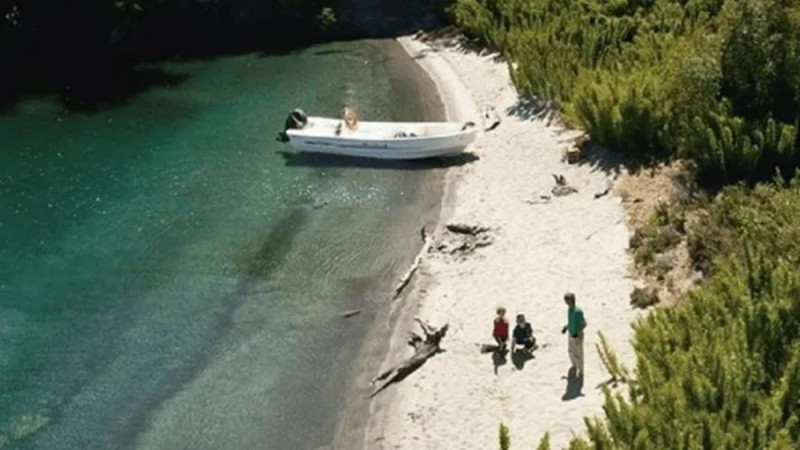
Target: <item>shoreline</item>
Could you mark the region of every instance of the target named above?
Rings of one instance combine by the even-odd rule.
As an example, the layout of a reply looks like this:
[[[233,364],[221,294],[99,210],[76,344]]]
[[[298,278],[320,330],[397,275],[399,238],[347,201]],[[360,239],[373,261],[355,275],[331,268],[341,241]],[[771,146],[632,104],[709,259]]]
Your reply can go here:
[[[385,369],[411,353],[405,342],[406,332],[415,326],[411,319],[416,313],[437,327],[449,322],[451,330],[442,342],[444,353],[434,357],[409,377],[385,390],[371,402],[369,419],[359,448],[496,448],[498,428],[501,421],[509,427],[513,448],[533,448],[547,431],[553,448],[563,448],[574,435],[585,435],[584,417],[602,415],[603,394],[595,385],[608,380],[595,349],[600,330],[623,363],[631,366],[634,356],[630,344],[631,324],[639,314],[627,304],[634,284],[628,275],[628,233],[621,201],[613,192],[597,200],[592,195],[615,183],[617,177],[597,167],[562,163],[560,154],[577,133],[549,123],[550,111],[535,115],[524,108],[511,82],[507,65],[491,54],[481,55],[439,38],[424,42],[414,35],[396,39],[434,83],[449,120],[476,120],[482,107],[493,106],[503,121],[495,131],[481,136],[471,149],[480,160],[447,172],[434,241],[445,239],[444,226],[451,221],[489,227],[493,244],[458,258],[434,252],[424,256],[419,271],[384,325],[394,329],[379,369]],[[496,306],[506,306],[510,320],[519,312],[525,313],[534,328],[539,347],[532,359],[518,366],[511,361],[493,362],[491,355],[482,355],[475,346],[491,342],[491,324]],[[589,324],[585,343],[586,379],[579,389],[564,379],[569,366],[565,339],[559,334],[567,313],[560,297],[568,290],[575,292]],[[562,173],[579,192],[569,196],[551,198],[545,205],[536,202],[553,187],[552,173]]]
[[[42,383],[42,389],[67,399],[69,410],[58,413],[57,424],[37,430],[36,443],[57,440],[68,429],[81,429],[80,442],[121,442],[135,439],[157,446],[159,442],[206,442],[201,447],[227,440],[240,448],[328,448],[340,428],[354,429],[360,441],[367,413],[359,426],[357,416],[344,417],[349,385],[362,361],[381,363],[389,335],[370,339],[375,322],[384,318],[392,287],[416,255],[420,222],[438,217],[445,169],[407,170],[408,164],[329,169],[286,159],[271,150],[288,150],[273,143],[272,135],[236,133],[233,155],[227,155],[228,145],[203,146],[213,139],[205,132],[228,123],[263,131],[264,116],[254,122],[252,111],[267,110],[266,123],[282,124],[284,105],[292,107],[291,91],[302,86],[280,83],[280,71],[301,72],[308,66],[327,69],[309,79],[332,83],[310,93],[305,108],[323,109],[348,100],[386,120],[440,119],[442,106],[432,83],[394,40],[369,40],[360,42],[334,43],[277,61],[248,54],[190,65],[186,72],[194,82],[137,97],[123,107],[76,120],[90,121],[110,143],[128,129],[125,123],[137,118],[148,127],[137,127],[134,155],[144,150],[154,156],[119,169],[138,176],[121,177],[157,201],[146,214],[123,192],[103,189],[102,204],[112,218],[132,216],[153,233],[140,230],[133,237],[159,265],[145,276],[119,276],[131,301],[124,311],[132,313],[129,333],[147,335],[142,320],[152,314],[154,292],[176,311],[182,308],[198,316],[196,323],[167,326],[171,333],[153,335],[152,345],[181,352],[175,367],[153,362],[146,372],[169,382],[141,388],[142,402],[124,403],[125,389],[110,395],[95,409],[154,419],[147,426],[117,427],[105,434],[97,432],[105,423],[72,413],[72,399],[85,401],[119,373],[118,361],[96,374],[100,381],[75,388]],[[196,206],[200,222],[157,221],[161,214],[171,214],[174,197],[169,189],[156,189],[162,181],[178,195],[188,195],[185,184],[205,194]],[[8,124],[20,125],[16,118],[48,124],[63,110],[57,99],[30,97]],[[122,222],[104,220],[98,215],[76,225],[79,238],[99,241]],[[218,148],[228,177],[198,177],[208,166],[205,159],[189,157],[196,149],[211,157]],[[150,130],[180,137],[176,141],[194,144],[150,148]],[[148,356],[136,346],[119,350],[120,361],[144,366]],[[158,123],[143,119],[139,109],[156,103],[166,104]],[[120,251],[111,264],[138,265],[140,254]],[[243,93],[249,101],[225,103],[218,111],[205,103]],[[161,278],[162,270],[188,285],[176,292]],[[86,301],[103,301],[107,291],[77,284],[75,290],[93,288]],[[65,355],[96,338],[91,333],[60,351]],[[28,128],[22,126],[20,136],[37,151],[49,148],[26,135]],[[102,362],[106,353],[77,352],[90,363]],[[197,416],[202,398],[218,406],[208,414]],[[362,347],[377,341],[375,355],[362,360]],[[81,259],[79,253],[58,247],[58,257]],[[155,127],[170,118],[183,125],[174,129]],[[362,311],[356,318],[342,319],[339,314],[352,308]],[[89,180],[93,188],[105,187],[106,176]],[[76,123],[66,116],[59,127],[71,131]],[[181,233],[181,240],[161,239],[170,230]],[[368,396],[353,395],[367,412]],[[20,402],[8,414],[28,414]],[[66,202],[62,206],[80,212],[80,203]],[[254,173],[268,179],[254,184],[248,181]],[[267,145],[254,150],[252,138]],[[122,374],[136,382],[137,372]],[[167,243],[169,252],[154,251]],[[60,234],[48,242],[60,245]],[[29,144],[21,139],[11,149]],[[231,85],[229,76],[243,79]],[[250,99],[264,107],[256,110]],[[41,416],[53,417],[49,408]]]
[[[378,318],[367,336],[364,356],[365,366],[357,371],[358,375],[354,380],[353,392],[361,391],[367,397],[372,391],[373,387],[369,385],[370,379],[381,371],[403,359],[409,348],[406,342],[409,331],[419,332],[413,319],[420,309],[419,295],[434,287],[436,281],[427,274],[425,265],[421,264],[417,272],[411,279],[402,294],[391,302],[385,318]],[[438,78],[439,74],[448,70],[449,66],[445,65],[431,67],[424,61],[415,59],[413,50],[404,38],[397,38],[394,42],[426,80],[417,79],[416,84],[429,84],[433,91],[426,95],[434,95],[441,104],[438,120],[463,121],[478,115],[476,110],[472,116],[469,111],[475,105],[470,105],[471,99],[463,85],[444,85]],[[366,416],[359,430],[346,438],[346,445],[334,445],[334,448],[350,449],[361,448],[372,448],[374,443],[369,442],[371,430],[382,429],[388,426],[391,419],[392,407],[396,400],[396,391],[390,388],[373,398],[367,398]],[[427,223],[426,230],[430,236],[437,236],[453,213],[456,199],[455,188],[457,176],[453,170],[447,168],[440,179],[442,191],[437,211]],[[460,104],[457,100],[460,94],[466,102]],[[420,240],[418,252],[424,251],[423,244]]]
[[[418,288],[418,277],[414,276],[399,298],[392,300],[390,291],[376,293],[375,317],[366,326],[367,330],[351,370],[352,375],[345,386],[347,398],[336,422],[335,431],[331,445],[319,448],[350,449],[362,448],[362,442],[372,416],[373,400],[369,396],[371,392],[370,380],[380,368],[388,354],[396,354],[403,351],[406,345],[404,339],[400,339],[400,347],[393,337],[399,331],[404,334],[408,331],[416,310],[415,305],[411,304],[409,295]],[[446,105],[442,102],[435,84],[427,72],[414,62],[406,50],[395,40],[378,40],[386,59],[387,70],[395,75],[394,80],[399,86],[393,86],[398,91],[409,91],[402,94],[416,96],[418,111],[404,110],[400,115],[421,114],[425,120],[438,121],[446,117]],[[448,168],[432,168],[418,189],[423,192],[432,189],[440,190],[437,194],[425,193],[422,201],[427,203],[420,221],[429,231],[438,226],[446,193]],[[416,253],[406,261],[398,261],[397,272],[389,285],[393,288],[397,280],[412,262]],[[415,121],[419,119],[409,116],[403,120]],[[416,245],[418,252],[423,246],[420,240]],[[374,400],[383,400],[380,396]]]

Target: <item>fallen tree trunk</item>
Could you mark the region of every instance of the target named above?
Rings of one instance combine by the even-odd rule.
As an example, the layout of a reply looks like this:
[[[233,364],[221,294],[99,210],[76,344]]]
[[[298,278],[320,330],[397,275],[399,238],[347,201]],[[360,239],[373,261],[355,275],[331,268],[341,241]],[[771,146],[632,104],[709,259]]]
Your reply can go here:
[[[385,371],[371,380],[370,384],[374,386],[377,381],[388,380],[380,387],[372,393],[370,397],[373,397],[393,383],[401,381],[420,367],[430,358],[441,351],[440,343],[445,335],[449,325],[447,324],[438,329],[424,322],[418,318],[414,319],[421,327],[425,335],[425,340],[415,333],[411,332],[408,344],[415,349],[415,353],[410,357],[401,363]]]
[[[427,253],[431,245],[431,241],[428,237],[425,230],[425,226],[423,226],[420,231],[422,240],[424,244],[408,271],[401,278],[398,283],[393,292],[393,299],[398,298],[407,285],[408,285],[412,278],[419,268],[421,264],[423,256]]]

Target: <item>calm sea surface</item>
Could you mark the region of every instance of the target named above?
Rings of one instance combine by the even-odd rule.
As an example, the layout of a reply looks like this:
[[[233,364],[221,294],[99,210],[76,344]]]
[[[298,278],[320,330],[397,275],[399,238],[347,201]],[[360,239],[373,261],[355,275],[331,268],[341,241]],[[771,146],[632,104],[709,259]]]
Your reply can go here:
[[[27,99],[0,117],[0,448],[71,449],[148,448],[157,449],[312,449],[330,442],[355,357],[368,324],[387,299],[387,292],[418,249],[418,228],[437,203],[440,189],[430,172],[411,166],[387,167],[282,155],[291,149],[274,139],[288,111],[298,106],[315,115],[337,115],[344,104],[356,106],[364,120],[418,120],[423,112],[414,95],[413,82],[386,68],[391,59],[402,66],[381,41],[326,45],[283,56],[242,55],[199,62],[170,63],[149,68],[183,79],[172,86],[152,87],[124,104],[87,113],[68,112],[52,97]],[[362,315],[343,321],[338,313],[349,308],[362,308]]]

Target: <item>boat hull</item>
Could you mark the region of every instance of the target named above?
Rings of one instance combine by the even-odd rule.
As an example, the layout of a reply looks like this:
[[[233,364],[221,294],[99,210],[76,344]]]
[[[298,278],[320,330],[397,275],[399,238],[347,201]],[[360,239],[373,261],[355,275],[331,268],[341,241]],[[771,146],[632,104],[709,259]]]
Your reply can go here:
[[[290,130],[286,133],[291,146],[299,151],[304,152],[366,158],[404,160],[455,156],[464,152],[468,145],[474,142],[479,131],[473,127],[463,130],[456,125],[456,131],[448,129],[452,124],[441,123],[395,124],[364,123],[365,134],[357,133],[339,136],[321,132],[319,125],[317,130]],[[390,126],[392,133],[402,129],[417,131],[428,129],[445,128],[448,132],[438,136],[424,135],[416,135],[405,137],[394,137],[376,136],[376,131]],[[319,121],[329,126],[327,118],[324,122]]]

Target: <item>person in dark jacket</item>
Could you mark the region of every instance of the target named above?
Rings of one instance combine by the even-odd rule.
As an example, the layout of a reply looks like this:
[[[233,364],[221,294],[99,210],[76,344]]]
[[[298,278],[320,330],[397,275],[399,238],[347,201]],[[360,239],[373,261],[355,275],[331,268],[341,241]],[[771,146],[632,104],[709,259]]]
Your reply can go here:
[[[514,353],[516,344],[522,346],[528,353],[532,352],[535,347],[535,342],[536,342],[531,325],[525,318],[524,314],[518,314],[516,318],[516,325],[513,331],[513,339],[511,345],[511,352]]]

